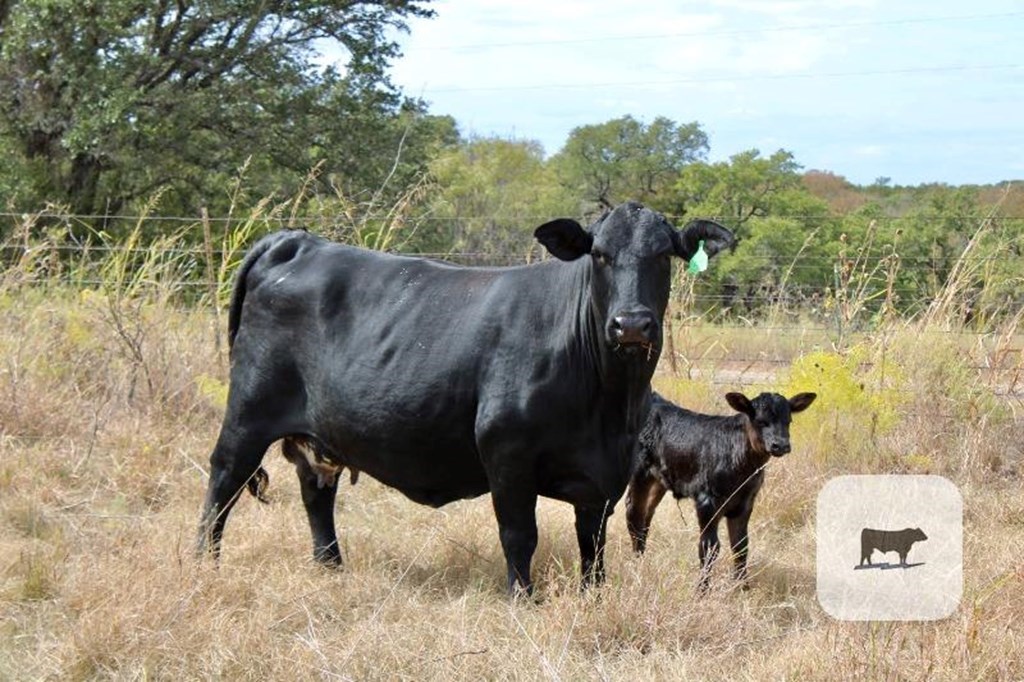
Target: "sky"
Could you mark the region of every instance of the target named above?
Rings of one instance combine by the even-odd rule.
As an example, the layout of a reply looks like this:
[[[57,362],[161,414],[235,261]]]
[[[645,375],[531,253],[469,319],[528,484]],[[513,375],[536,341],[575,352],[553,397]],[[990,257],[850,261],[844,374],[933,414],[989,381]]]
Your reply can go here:
[[[398,37],[404,55],[392,64],[391,78],[407,95],[427,100],[431,113],[453,115],[463,135],[537,140],[549,156],[559,151],[574,128],[629,115],[647,123],[661,115],[681,124],[697,120],[710,138],[709,161],[722,161],[741,151],[758,148],[765,156],[781,148],[792,152],[804,169],[829,170],[861,185],[886,177],[899,186],[927,183],[982,184],[1024,178],[1024,1],[988,0],[969,3],[946,0],[663,0],[586,2],[582,0],[443,0],[430,3],[437,16],[409,22],[410,34]]]

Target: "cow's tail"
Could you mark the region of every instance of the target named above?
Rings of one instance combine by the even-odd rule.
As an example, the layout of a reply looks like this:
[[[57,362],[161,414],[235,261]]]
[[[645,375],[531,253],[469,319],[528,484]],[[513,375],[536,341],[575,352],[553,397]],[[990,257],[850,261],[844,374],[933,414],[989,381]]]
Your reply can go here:
[[[228,341],[229,351],[232,347],[239,327],[246,290],[246,283],[249,271],[258,259],[279,241],[282,237],[287,236],[287,232],[280,232],[265,237],[257,242],[248,252],[244,258],[237,272],[228,315]]]
[[[260,502],[265,504],[270,503],[266,493],[269,486],[269,475],[261,465],[246,482],[246,487],[250,494],[256,498]]]
[[[259,241],[247,252],[237,272],[228,315],[228,338],[229,354],[233,346],[240,322],[242,310],[246,292],[246,283],[249,271],[258,259],[280,240],[280,233],[263,238]],[[261,465],[246,482],[246,488],[255,498],[264,503],[269,502],[266,493],[269,484],[269,475]]]

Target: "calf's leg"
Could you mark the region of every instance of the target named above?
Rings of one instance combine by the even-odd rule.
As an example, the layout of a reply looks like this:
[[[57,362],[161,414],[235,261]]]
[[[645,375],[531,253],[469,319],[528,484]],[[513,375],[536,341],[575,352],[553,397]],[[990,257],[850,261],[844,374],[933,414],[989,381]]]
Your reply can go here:
[[[701,567],[698,588],[701,593],[706,592],[709,586],[710,570],[720,551],[720,545],[717,530],[719,519],[717,506],[710,502],[698,502],[696,506],[698,522],[700,529],[699,548],[699,556]]]
[[[628,488],[626,500],[626,521],[634,552],[641,555],[645,550],[647,537],[653,516],[657,507],[667,490],[658,479],[651,475],[644,469],[638,469],[634,474]]]
[[[734,575],[737,580],[743,581],[747,580],[747,566],[749,547],[748,524],[751,510],[745,509],[734,517],[727,517],[727,525],[731,547],[734,557]]]

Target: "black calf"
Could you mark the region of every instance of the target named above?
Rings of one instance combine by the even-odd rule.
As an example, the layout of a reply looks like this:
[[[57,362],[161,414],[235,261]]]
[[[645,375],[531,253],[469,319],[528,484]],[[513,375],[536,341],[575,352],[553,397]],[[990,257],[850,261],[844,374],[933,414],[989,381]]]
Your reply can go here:
[[[735,558],[735,576],[745,580],[748,551],[748,522],[756,496],[764,480],[764,467],[771,456],[782,456],[790,451],[789,427],[792,414],[806,409],[816,398],[815,393],[801,393],[788,399],[776,393],[763,393],[752,400],[740,393],[727,393],[726,400],[740,415],[715,416],[696,413],[679,407],[655,394],[647,421],[640,435],[639,461],[627,493],[627,524],[635,552],[643,553],[654,510],[666,492],[671,491],[677,500],[687,496],[694,500],[700,531],[699,554],[701,565],[700,589],[707,589],[710,568],[719,551],[717,528],[722,516],[726,518],[730,542]]]

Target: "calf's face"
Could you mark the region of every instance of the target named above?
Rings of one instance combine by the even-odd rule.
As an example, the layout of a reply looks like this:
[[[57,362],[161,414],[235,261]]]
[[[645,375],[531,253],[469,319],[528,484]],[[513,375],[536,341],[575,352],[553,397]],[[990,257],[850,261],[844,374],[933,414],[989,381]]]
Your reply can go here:
[[[689,259],[696,253],[698,242],[703,240],[706,253],[711,256],[734,243],[734,237],[726,228],[707,220],[692,221],[682,233],[670,225],[662,215],[633,202],[620,205],[586,229],[570,219],[555,220],[536,229],[535,236],[555,257],[568,261],[587,256],[591,261],[591,303],[604,332],[605,342],[613,348],[633,352],[643,349],[658,350],[661,344],[661,323],[669,297],[672,256]]]
[[[788,399],[778,393],[763,393],[751,400],[741,393],[732,392],[726,395],[727,402],[736,410],[744,414],[748,419],[748,436],[754,450],[774,456],[783,456],[791,451],[789,429],[792,414],[800,412],[808,408],[817,396],[813,393],[800,393]]]

